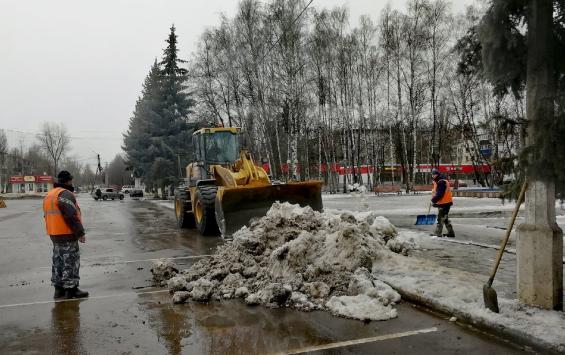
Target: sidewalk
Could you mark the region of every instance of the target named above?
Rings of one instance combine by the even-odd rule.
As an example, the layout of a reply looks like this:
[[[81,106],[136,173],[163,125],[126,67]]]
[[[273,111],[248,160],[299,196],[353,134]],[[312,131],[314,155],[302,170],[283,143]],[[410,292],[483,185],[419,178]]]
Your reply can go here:
[[[565,313],[558,311],[548,311],[519,304],[516,299],[509,299],[499,292],[499,299],[500,313],[496,314],[484,308],[482,289],[487,277],[482,275],[442,266],[433,261],[412,257],[408,259],[394,255],[373,265],[373,276],[387,283],[401,294],[403,299],[451,315],[464,322],[473,326],[529,346],[539,351],[554,353],[565,353]],[[499,285],[495,284],[494,288],[499,291]]]
[[[428,236],[435,226],[414,226],[414,215],[426,213],[430,195],[387,196],[357,195],[324,195],[324,208],[363,211],[370,210],[386,216],[399,228],[400,233],[412,236],[419,247],[411,252],[409,259],[397,257],[380,261],[372,267],[374,276],[389,284],[399,292],[405,300],[448,314],[467,324],[532,347],[540,352],[565,353],[565,312],[549,311],[521,305],[516,300],[516,257],[512,252],[515,245],[515,235],[510,236],[509,251],[504,255],[493,285],[498,294],[500,314],[494,313],[484,308],[482,289],[486,282],[507,224],[507,218],[515,206],[515,202],[502,203],[500,199],[456,198],[452,222],[457,234],[456,239],[439,238]],[[560,204],[556,203],[559,224],[563,225],[565,221],[563,217],[564,210]]]

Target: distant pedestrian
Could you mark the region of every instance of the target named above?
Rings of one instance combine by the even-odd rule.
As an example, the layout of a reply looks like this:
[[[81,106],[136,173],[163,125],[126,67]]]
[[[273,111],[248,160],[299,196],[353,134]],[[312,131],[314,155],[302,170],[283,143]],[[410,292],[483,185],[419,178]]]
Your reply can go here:
[[[82,291],[78,288],[79,282],[80,255],[78,242],[85,243],[85,233],[82,221],[81,212],[73,193],[74,189],[72,182],[73,176],[67,171],[60,171],[53,189],[49,191],[43,202],[43,207],[47,233],[51,238],[53,245],[52,274],[51,282],[55,289],[54,298],[81,298],[88,297],[88,292]]]
[[[100,188],[97,188],[95,192],[97,202],[98,201],[100,201],[102,197],[102,193]]]
[[[446,237],[455,237],[454,231],[449,219],[448,215],[453,202],[451,188],[446,178],[436,169],[432,169],[433,186],[431,203],[432,202],[434,207],[438,208],[437,226],[435,232],[435,236],[442,237],[443,227],[445,224],[447,231]]]

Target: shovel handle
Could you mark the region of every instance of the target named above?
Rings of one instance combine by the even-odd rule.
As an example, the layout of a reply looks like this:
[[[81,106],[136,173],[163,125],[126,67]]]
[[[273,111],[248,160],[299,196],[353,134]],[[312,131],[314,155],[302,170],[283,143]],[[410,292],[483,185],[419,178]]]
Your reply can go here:
[[[428,216],[430,214],[430,210],[431,210],[432,203],[430,202],[427,214]]]
[[[525,181],[522,186],[516,205],[509,223],[504,239],[502,240],[500,248],[498,253],[497,258],[492,270],[491,275],[488,281],[488,285],[491,286],[493,282],[496,273],[509,238],[516,218],[519,211],[521,205],[524,199],[527,188],[527,182]]]

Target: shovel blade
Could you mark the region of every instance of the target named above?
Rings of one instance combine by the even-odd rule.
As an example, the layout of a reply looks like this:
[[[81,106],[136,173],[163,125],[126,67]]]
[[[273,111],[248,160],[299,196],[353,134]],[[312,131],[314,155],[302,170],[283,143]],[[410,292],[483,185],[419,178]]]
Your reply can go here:
[[[483,287],[483,295],[485,307],[495,313],[499,313],[499,309],[498,305],[497,294],[495,290],[490,285],[486,284]]]
[[[417,215],[417,217],[415,225],[431,225],[435,224],[437,216],[435,214],[432,214],[428,215]]]
[[[426,224],[427,216],[425,215],[417,215],[416,220],[416,225],[422,225]]]

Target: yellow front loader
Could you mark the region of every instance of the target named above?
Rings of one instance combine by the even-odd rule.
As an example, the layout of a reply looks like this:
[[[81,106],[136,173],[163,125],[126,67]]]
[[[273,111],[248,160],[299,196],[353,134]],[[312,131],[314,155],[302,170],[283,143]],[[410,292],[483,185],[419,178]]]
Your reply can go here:
[[[186,179],[175,192],[175,212],[179,228],[196,228],[204,235],[220,233],[224,236],[228,236],[250,222],[251,218],[264,216],[275,201],[288,202],[305,206],[309,206],[318,211],[322,211],[321,190],[322,183],[318,181],[296,182],[281,184],[272,184],[265,170],[255,164],[248,151],[240,147],[240,130],[236,128],[202,128],[193,134],[193,145],[196,151],[195,160],[186,167]]]

